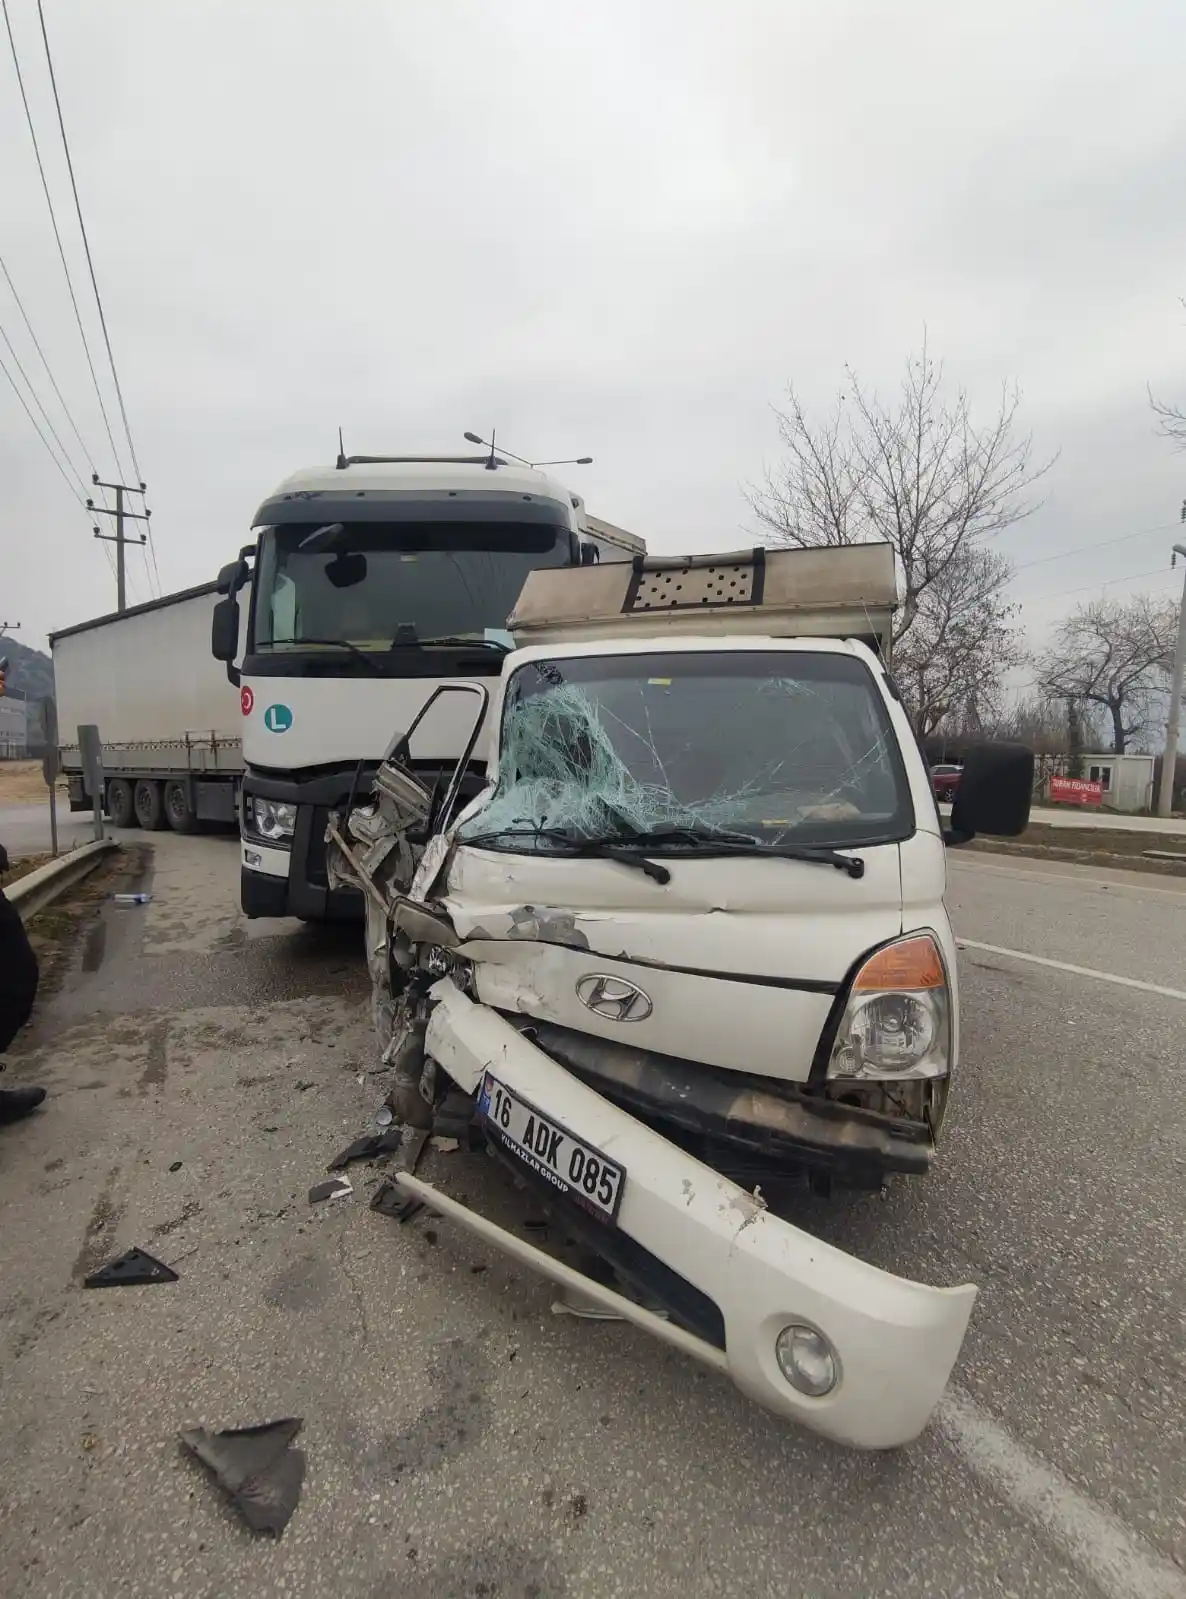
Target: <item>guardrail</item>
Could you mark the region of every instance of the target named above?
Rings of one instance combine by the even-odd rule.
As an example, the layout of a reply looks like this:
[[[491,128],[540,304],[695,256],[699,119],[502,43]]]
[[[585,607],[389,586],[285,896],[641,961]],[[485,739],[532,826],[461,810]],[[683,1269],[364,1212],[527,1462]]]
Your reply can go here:
[[[51,861],[7,886],[4,891],[9,901],[18,911],[23,922],[28,921],[93,870],[107,854],[119,847],[113,838],[93,841]]]

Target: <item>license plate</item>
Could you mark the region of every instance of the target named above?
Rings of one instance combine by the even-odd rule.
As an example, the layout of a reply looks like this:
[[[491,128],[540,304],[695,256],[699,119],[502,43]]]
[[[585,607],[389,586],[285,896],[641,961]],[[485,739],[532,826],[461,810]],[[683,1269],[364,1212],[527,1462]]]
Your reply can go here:
[[[485,1073],[477,1108],[487,1130],[515,1155],[559,1191],[567,1195],[598,1218],[611,1221],[616,1217],[625,1183],[626,1170],[515,1094],[490,1073]]]

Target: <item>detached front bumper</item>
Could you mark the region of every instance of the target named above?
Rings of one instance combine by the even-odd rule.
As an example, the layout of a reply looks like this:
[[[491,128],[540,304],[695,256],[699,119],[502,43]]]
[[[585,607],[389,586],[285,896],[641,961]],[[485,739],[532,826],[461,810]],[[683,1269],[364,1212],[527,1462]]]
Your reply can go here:
[[[474,1002],[447,979],[436,986],[425,1047],[459,1085],[474,1093],[488,1068],[508,1087],[624,1166],[627,1176],[616,1226],[717,1305],[725,1326],[724,1365],[739,1388],[765,1407],[840,1442],[864,1448],[891,1448],[910,1442],[921,1432],[942,1393],[960,1349],[977,1292],[973,1286],[939,1289],[903,1280],[846,1254],[764,1210],[751,1195],[657,1134],[577,1079],[495,1012]],[[774,1349],[779,1332],[795,1322],[816,1328],[838,1354],[839,1381],[823,1398],[810,1398],[791,1387],[779,1368]],[[722,1364],[719,1350],[686,1334],[672,1340],[715,1367]],[[656,1333],[655,1318],[642,1311],[630,1319]]]

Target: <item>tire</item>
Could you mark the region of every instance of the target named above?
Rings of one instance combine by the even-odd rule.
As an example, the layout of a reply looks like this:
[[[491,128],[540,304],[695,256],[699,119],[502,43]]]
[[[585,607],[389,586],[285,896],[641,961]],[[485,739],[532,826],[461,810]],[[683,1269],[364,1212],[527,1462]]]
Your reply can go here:
[[[127,779],[113,778],[107,782],[106,797],[106,807],[109,818],[114,828],[129,829],[138,825],[138,819],[135,808],[132,784]]]
[[[174,831],[180,834],[189,834],[197,831],[198,821],[195,812],[189,807],[188,786],[184,781],[173,780],[165,783],[163,791],[163,806],[168,825]]]
[[[162,831],[167,825],[162,798],[161,784],[154,780],[138,780],[134,790],[134,807],[137,821],[145,831]]]

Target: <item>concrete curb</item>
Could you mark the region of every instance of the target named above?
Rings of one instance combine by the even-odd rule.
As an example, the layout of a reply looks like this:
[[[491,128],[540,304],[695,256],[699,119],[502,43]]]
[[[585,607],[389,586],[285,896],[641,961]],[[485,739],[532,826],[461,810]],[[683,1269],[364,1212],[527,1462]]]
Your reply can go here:
[[[95,868],[105,856],[119,847],[114,839],[104,839],[91,842],[51,861],[8,886],[4,891],[9,901],[18,911],[23,922],[27,922]]]

